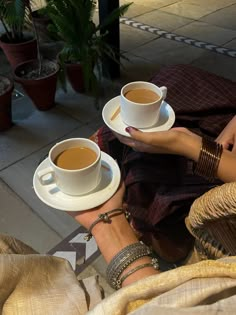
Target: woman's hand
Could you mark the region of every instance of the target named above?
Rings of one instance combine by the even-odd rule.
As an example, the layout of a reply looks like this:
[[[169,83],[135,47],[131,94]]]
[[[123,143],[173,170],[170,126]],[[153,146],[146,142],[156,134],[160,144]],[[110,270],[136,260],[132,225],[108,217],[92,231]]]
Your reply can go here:
[[[236,153],[236,116],[234,116],[234,118],[229,122],[216,139],[217,142],[222,144],[225,150],[226,149],[232,149],[231,151],[234,153]]]
[[[184,142],[189,138],[200,139],[200,137],[185,128],[173,128],[167,131],[153,132],[142,132],[135,128],[131,127],[127,127],[126,130],[130,135],[132,137],[126,137],[115,133],[115,135],[119,141],[137,151],[149,153],[170,154],[185,155],[184,146]]]
[[[107,201],[103,204],[99,206],[92,209],[82,211],[74,212],[68,212],[73,218],[86,228],[88,229],[91,225],[98,217],[99,213],[103,213],[116,208],[122,208],[124,192],[125,192],[125,186],[123,182],[122,182],[119,187],[115,194]]]

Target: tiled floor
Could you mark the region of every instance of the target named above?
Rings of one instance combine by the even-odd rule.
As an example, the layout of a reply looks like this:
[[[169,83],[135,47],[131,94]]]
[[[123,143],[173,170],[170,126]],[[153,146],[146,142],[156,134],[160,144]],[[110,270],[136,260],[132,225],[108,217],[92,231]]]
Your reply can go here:
[[[121,72],[121,79],[108,83],[104,89],[104,97],[100,100],[101,107],[100,111],[95,110],[92,99],[84,95],[75,94],[71,89],[67,95],[58,89],[56,98],[57,106],[48,112],[40,112],[36,110],[30,100],[26,97],[13,101],[13,117],[15,124],[13,128],[0,134],[0,231],[15,236],[32,246],[41,253],[46,252],[79,226],[69,216],[58,210],[48,207],[37,198],[32,187],[32,180],[34,172],[38,164],[54,143],[62,139],[72,137],[89,137],[102,123],[101,110],[106,101],[118,94],[121,86],[127,81],[138,80],[147,80],[163,66],[180,63],[191,64],[230,79],[236,80],[236,0],[133,0],[133,4],[127,14],[127,18],[173,34],[184,36],[199,41],[205,42],[229,49],[233,52],[234,57],[211,51],[171,39],[152,33],[150,29],[143,30],[122,23],[120,27],[121,33],[121,49],[130,60],[123,63],[125,67]],[[0,54],[0,74],[8,73],[10,69],[1,51]],[[130,2],[124,0],[120,3]]]

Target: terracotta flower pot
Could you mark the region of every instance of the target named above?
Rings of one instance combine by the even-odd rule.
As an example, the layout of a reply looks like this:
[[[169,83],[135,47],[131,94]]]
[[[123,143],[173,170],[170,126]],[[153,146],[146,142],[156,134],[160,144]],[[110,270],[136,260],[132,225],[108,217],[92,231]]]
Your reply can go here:
[[[37,58],[37,43],[36,39],[32,38],[21,43],[10,43],[6,40],[6,36],[2,35],[0,38],[0,45],[12,68],[15,68],[16,65],[28,60],[31,60]]]
[[[44,74],[40,78],[30,74],[32,73],[36,73],[38,68],[38,60],[32,60],[21,64],[17,66],[14,71],[16,81],[21,84],[23,88],[32,101],[38,109],[44,111],[48,110],[54,106],[55,106],[55,97],[57,82],[57,78],[59,67],[56,63],[49,61],[43,61],[44,66],[49,68],[49,73]]]
[[[12,97],[12,92],[14,87],[13,83],[9,78],[2,76],[0,76],[0,85],[4,80],[4,85],[6,84],[7,86],[3,94],[0,94],[0,131],[3,131],[8,129],[13,125],[12,120],[12,111],[11,107]]]
[[[81,64],[74,64],[66,63],[65,65],[66,69],[66,73],[68,80],[70,83],[72,87],[76,92],[81,93],[85,91],[84,84],[83,73]]]

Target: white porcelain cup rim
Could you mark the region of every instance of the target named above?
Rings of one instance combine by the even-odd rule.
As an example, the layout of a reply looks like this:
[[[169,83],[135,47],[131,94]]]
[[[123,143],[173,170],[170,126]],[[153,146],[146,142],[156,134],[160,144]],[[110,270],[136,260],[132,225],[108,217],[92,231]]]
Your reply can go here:
[[[57,143],[50,149],[48,157],[49,165],[48,167],[38,172],[38,176],[39,180],[42,185],[48,185],[53,184],[57,186],[60,190],[66,194],[73,195],[81,195],[86,194],[96,188],[99,183],[101,179],[101,151],[98,145],[93,141],[89,139],[85,138],[70,138],[65,140],[64,140]],[[59,154],[66,150],[75,147],[86,147],[94,151],[97,156],[95,161],[87,166],[86,167],[70,170],[60,167],[56,166],[55,160]]]
[[[151,82],[143,81],[134,81],[128,83],[121,88],[120,99],[121,117],[125,125],[132,126],[138,128],[149,128],[157,123],[159,119],[160,115],[160,109],[163,101],[166,97],[167,93],[167,88],[164,86],[160,87],[155,84]],[[126,98],[125,94],[130,91],[134,91],[139,89],[150,90],[157,94],[159,96],[153,102],[147,103],[141,103],[135,102]]]
[[[101,151],[99,147],[96,143],[89,139],[85,138],[70,138],[56,143],[50,150],[48,156],[48,158],[53,165],[56,169],[62,170],[66,172],[76,172],[85,170],[96,164],[98,160],[99,160],[101,155]],[[67,169],[60,167],[54,162],[55,158],[54,157],[54,161],[51,157],[51,155],[56,148],[63,143],[70,142],[73,140],[75,141],[80,140],[85,140],[94,144],[97,148],[97,152],[95,152],[97,157],[95,161],[87,166],[82,168],[76,169]],[[57,154],[64,152],[62,151]],[[82,146],[78,146],[77,147],[81,147]],[[72,148],[76,147],[76,146],[75,146]],[[68,147],[67,149],[69,149]]]
[[[143,81],[133,81],[124,85],[121,89],[121,94],[129,104],[137,104],[141,106],[145,106],[153,104],[165,98],[165,95],[163,95],[163,90],[158,86],[151,82]],[[158,91],[158,98],[152,102],[146,103],[138,103],[130,100],[126,98],[125,93],[126,93],[131,90],[134,90],[131,88],[124,92],[124,91],[126,88],[131,86],[135,84],[144,84],[150,87],[153,87],[153,89],[149,89],[157,93],[157,89]],[[145,89],[142,87],[140,88],[135,88],[138,89]]]

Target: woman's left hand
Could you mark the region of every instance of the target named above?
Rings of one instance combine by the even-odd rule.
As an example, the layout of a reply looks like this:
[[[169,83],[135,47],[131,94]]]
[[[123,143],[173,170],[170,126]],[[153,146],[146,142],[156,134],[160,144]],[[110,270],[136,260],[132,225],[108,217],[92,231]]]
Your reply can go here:
[[[130,135],[130,137],[126,137],[119,134],[115,133],[114,134],[119,141],[124,144],[132,148],[136,151],[144,152],[148,153],[169,154],[176,154],[180,155],[184,154],[183,145],[181,140],[184,136],[188,135],[192,138],[201,138],[189,130],[183,127],[175,128],[165,131],[151,132],[143,132],[133,127],[127,127],[126,130]]]

